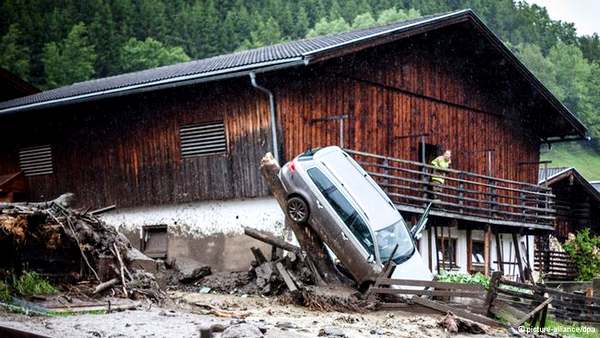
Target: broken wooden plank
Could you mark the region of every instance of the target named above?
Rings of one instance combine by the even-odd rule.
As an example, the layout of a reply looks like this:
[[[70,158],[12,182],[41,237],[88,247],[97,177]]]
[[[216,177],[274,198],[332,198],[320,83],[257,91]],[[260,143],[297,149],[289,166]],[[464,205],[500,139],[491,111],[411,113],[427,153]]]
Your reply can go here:
[[[378,294],[399,294],[418,295],[437,296],[454,297],[475,298],[479,298],[483,299],[484,296],[478,292],[469,292],[449,290],[429,290],[409,289],[387,288],[371,288],[370,292]]]
[[[531,318],[544,308],[549,304],[550,304],[554,298],[550,297],[536,307],[530,312],[520,319],[515,323],[514,324],[515,326],[519,326],[523,324],[523,323]]]
[[[247,236],[251,237],[260,241],[285,250],[299,254],[301,253],[301,248],[269,234],[265,232],[250,228],[244,228],[244,232]]]
[[[514,323],[518,321],[518,320],[526,315],[526,313],[510,305],[509,303],[496,299],[490,309],[491,313],[497,318],[501,318],[509,323]]]
[[[110,211],[116,208],[116,204],[114,204],[112,205],[94,210],[89,212],[89,214],[94,215],[99,215],[106,212]]]
[[[93,292],[93,294],[96,294],[101,292],[112,287],[113,286],[119,283],[119,279],[117,278],[112,278],[114,279],[109,280],[98,285]]]
[[[251,249],[250,249],[253,254],[258,265],[260,265],[268,261],[260,249],[255,247],[251,247]]]
[[[396,285],[415,286],[434,287],[438,289],[447,289],[467,291],[476,291],[485,292],[485,288],[481,285],[475,284],[453,283],[449,282],[429,281],[423,280],[401,279],[379,278],[375,281],[380,285]]]
[[[285,268],[281,262],[276,262],[276,267],[280,275],[284,281],[290,292],[294,292],[298,290],[288,272]]]
[[[412,302],[437,311],[444,313],[452,312],[459,317],[490,326],[501,327],[505,325],[500,322],[487,317],[454,307],[449,306],[436,301],[430,300],[424,298],[418,297],[412,297]]]

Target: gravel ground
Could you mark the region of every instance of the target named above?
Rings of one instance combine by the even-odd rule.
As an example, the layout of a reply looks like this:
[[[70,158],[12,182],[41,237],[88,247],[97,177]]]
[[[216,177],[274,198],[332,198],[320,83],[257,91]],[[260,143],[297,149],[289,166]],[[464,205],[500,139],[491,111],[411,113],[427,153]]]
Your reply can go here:
[[[227,327],[244,322],[266,330],[265,337],[315,337],[319,336],[338,337],[397,337],[424,338],[450,336],[436,325],[442,315],[416,315],[412,313],[400,311],[381,311],[365,313],[317,312],[293,305],[283,305],[274,299],[254,296],[242,297],[238,296],[175,292],[170,295],[176,304],[168,308],[144,307],[137,310],[106,314],[69,316],[48,318],[44,317],[30,317],[23,315],[0,312],[0,326],[6,326],[56,337],[199,337],[200,329],[217,323]],[[490,329],[486,336],[508,337],[506,331]],[[463,335],[471,338],[477,335]],[[215,334],[217,338],[222,334]]]

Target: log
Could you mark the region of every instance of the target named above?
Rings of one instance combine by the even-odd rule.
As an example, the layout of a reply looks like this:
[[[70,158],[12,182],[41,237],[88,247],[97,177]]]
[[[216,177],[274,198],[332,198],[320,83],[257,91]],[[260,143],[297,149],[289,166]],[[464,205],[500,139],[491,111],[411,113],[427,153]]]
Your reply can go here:
[[[30,207],[42,209],[46,209],[50,208],[54,205],[58,205],[64,208],[70,207],[74,203],[75,198],[73,193],[65,193],[53,200],[41,202],[24,202],[4,203],[0,203],[0,210],[18,207]]]
[[[93,292],[93,294],[96,294],[101,292],[114,286],[119,283],[119,279],[118,278],[114,278],[102,283],[101,283],[97,286]]]
[[[302,249],[306,253],[309,264],[313,263],[316,269],[317,274],[315,278],[316,283],[321,286],[334,284],[341,285],[346,285],[350,283],[347,277],[340,273],[329,255],[324,244],[313,229],[308,226],[303,226],[292,221],[288,217],[285,212],[287,203],[287,195],[278,175],[280,170],[280,166],[274,159],[271,153],[267,153],[261,160],[260,165],[261,174],[281,208],[284,212],[286,220],[286,225],[289,225],[294,233]]]
[[[300,254],[302,250],[298,247],[281,239],[275,237],[269,234],[255,229],[249,228],[244,228],[244,233],[248,236],[260,241],[271,245],[277,247],[284,249],[284,250],[292,252],[296,254]]]

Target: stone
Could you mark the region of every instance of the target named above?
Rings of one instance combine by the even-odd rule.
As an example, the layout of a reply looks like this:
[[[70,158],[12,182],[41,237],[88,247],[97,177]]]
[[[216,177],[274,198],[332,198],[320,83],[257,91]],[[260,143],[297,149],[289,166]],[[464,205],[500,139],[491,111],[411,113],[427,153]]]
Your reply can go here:
[[[320,329],[318,336],[330,337],[345,338],[346,334],[341,330],[337,328],[333,327],[325,327]]]
[[[241,323],[243,324],[238,324],[230,326],[224,330],[220,337],[223,338],[260,338],[264,336],[262,332],[261,332],[259,328],[251,324],[245,323]]]
[[[191,258],[185,257],[178,257],[174,263],[174,267],[178,272],[178,278],[179,282],[184,283],[190,283],[195,281],[201,278],[211,274],[211,267],[207,265],[197,261]]]
[[[158,273],[158,266],[157,261],[145,255],[141,252],[135,248],[131,248],[127,253],[127,259],[130,263],[129,266],[135,269],[143,270],[150,273]]]

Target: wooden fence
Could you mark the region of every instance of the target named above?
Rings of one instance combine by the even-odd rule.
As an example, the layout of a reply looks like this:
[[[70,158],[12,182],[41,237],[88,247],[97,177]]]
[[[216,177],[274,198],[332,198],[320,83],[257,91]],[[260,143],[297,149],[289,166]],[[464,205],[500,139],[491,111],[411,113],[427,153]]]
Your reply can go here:
[[[511,326],[516,327],[523,325],[527,322],[530,327],[538,326],[544,328],[549,313],[559,320],[582,322],[593,322],[600,323],[600,298],[565,292],[542,284],[537,285],[514,282],[502,278],[502,272],[493,272],[489,289],[485,289],[482,285],[403,279],[378,278],[368,292],[384,296],[395,295],[413,295],[410,302],[443,312],[452,312],[457,316],[488,325],[497,326],[507,326],[494,318],[500,318]],[[382,308],[391,309],[406,307],[405,302],[389,301],[382,304]]]
[[[593,322],[600,323],[600,298],[562,291],[542,284],[533,285],[503,280],[500,275],[494,272],[487,298],[488,313],[504,319],[514,325],[523,325],[523,319],[529,320],[531,327],[538,322],[540,327],[544,327],[548,312],[559,320],[581,322]]]
[[[465,219],[478,220],[493,220],[551,227],[555,217],[554,196],[548,187],[464,171],[449,169],[440,169],[423,163],[346,149],[384,190],[401,211],[418,211],[430,202],[434,202],[434,209],[438,215],[452,217],[460,216]],[[438,177],[444,180],[444,184],[431,184],[431,177]]]
[[[535,260],[535,269],[543,273],[545,278],[549,280],[564,280],[566,281],[575,279],[578,273],[575,263],[567,253],[563,252],[546,250],[542,251],[536,249],[534,254]]]

